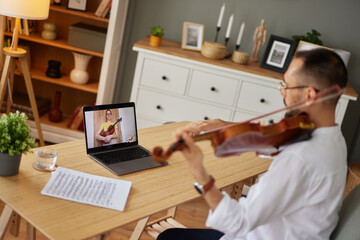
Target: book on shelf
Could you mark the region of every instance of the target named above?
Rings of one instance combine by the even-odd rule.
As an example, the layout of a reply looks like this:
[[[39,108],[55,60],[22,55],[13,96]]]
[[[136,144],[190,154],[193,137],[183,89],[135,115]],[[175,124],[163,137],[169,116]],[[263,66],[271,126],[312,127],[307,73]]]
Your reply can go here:
[[[33,120],[34,120],[34,118],[33,111],[31,107],[29,98],[26,94],[20,93],[13,93],[12,98],[13,102],[11,105],[11,112],[17,112],[15,111],[23,112],[27,115],[28,119]],[[47,99],[39,97],[35,97],[38,110],[39,116],[41,116],[45,114],[50,111],[51,105],[51,101]],[[7,97],[5,102],[4,100],[1,107],[1,112],[6,112],[7,104]]]
[[[102,15],[108,6],[110,2],[110,6],[111,4],[111,0],[102,0],[99,5],[95,12],[95,15],[99,17],[102,17]]]
[[[110,1],[105,9],[101,15],[101,17],[105,18],[106,16],[107,18],[108,13],[109,13],[111,8],[112,0],[110,0]]]
[[[83,120],[83,112],[82,110],[83,106],[78,106],[74,111],[72,115],[67,124],[67,127],[72,129],[76,129],[82,131],[84,131]]]
[[[20,27],[19,32],[21,35],[25,35],[27,36],[35,32],[35,24],[34,20],[22,19],[20,19]],[[15,18],[11,17],[6,17],[6,31],[13,33],[15,26]]]

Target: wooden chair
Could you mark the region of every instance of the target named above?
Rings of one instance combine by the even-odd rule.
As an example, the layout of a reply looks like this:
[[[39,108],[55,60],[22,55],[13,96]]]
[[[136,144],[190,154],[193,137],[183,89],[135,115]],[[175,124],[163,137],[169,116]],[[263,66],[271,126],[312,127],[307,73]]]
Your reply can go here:
[[[149,217],[144,218],[138,221],[137,225],[135,228],[130,240],[138,240],[143,232],[147,233],[151,236],[156,239],[159,234],[169,228],[188,228],[175,220],[176,207],[171,207],[173,208],[168,209],[166,215],[155,220],[149,222]]]

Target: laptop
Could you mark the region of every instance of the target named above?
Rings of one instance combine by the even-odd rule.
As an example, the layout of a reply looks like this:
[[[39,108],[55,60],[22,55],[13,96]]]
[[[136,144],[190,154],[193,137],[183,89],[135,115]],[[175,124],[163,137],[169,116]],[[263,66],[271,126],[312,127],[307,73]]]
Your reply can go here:
[[[135,103],[131,102],[127,103],[111,104],[105,105],[85,106],[83,109],[83,116],[86,141],[86,151],[88,156],[112,172],[118,175],[122,175],[134,172],[166,165],[168,163],[157,163],[152,159],[149,151],[138,144],[138,137],[136,120]]]

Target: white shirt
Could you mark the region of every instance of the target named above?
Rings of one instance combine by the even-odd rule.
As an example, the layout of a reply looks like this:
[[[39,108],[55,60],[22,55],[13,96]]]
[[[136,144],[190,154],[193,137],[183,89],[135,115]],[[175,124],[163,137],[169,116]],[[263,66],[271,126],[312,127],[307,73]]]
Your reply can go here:
[[[292,240],[297,239],[328,239],[336,225],[344,191],[347,171],[347,151],[346,144],[339,126],[319,128],[314,131],[310,140],[296,143],[284,147],[280,154],[275,157],[269,169],[260,179],[258,183],[252,186],[246,198],[241,198],[237,201],[229,197],[226,193],[215,210],[210,212],[205,225],[226,233],[221,239],[245,239],[249,240],[256,239]]]

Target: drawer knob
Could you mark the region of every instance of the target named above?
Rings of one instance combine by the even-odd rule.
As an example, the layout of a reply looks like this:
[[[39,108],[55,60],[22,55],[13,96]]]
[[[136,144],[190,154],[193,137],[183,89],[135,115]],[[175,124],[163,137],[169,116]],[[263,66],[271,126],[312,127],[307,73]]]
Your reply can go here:
[[[216,88],[215,87],[211,87],[211,89],[210,90],[214,92],[216,91]]]
[[[159,110],[163,108],[159,105],[158,105],[155,107]]]
[[[263,99],[262,97],[260,100],[261,103],[264,103],[265,101],[264,97]]]
[[[273,118],[272,120],[271,118],[268,122],[270,123],[268,124],[273,124],[274,122]]]
[[[205,116],[204,119],[205,120],[209,120],[209,117]]]
[[[162,80],[167,80],[167,78],[164,74],[162,77]]]

